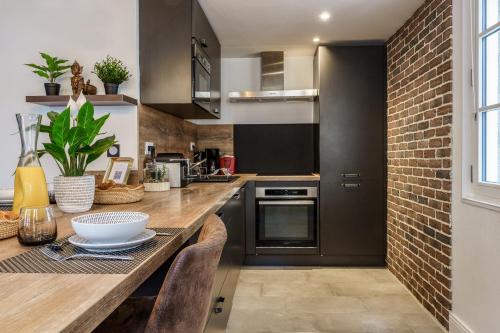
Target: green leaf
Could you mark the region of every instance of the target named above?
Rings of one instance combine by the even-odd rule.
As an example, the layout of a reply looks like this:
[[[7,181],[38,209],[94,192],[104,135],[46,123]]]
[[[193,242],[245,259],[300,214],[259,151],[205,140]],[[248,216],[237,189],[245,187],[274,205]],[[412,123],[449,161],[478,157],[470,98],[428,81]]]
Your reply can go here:
[[[79,111],[77,116],[77,120],[78,126],[79,126],[86,130],[92,125],[93,121],[94,114],[94,110],[93,105],[89,102],[85,102],[81,107]],[[90,144],[91,142],[87,143]]]
[[[24,64],[27,66],[43,71],[47,71],[49,69],[45,66],[44,66],[33,64]]]
[[[61,147],[53,143],[44,143],[43,145],[45,149],[45,151],[49,154],[57,161],[64,165],[68,164],[67,163],[67,157],[64,149]]]
[[[101,139],[97,140],[94,144],[85,146],[80,149],[79,152],[86,154],[93,154],[101,151],[103,152],[107,150],[106,146],[107,147],[109,147],[115,143],[115,137],[114,135]]]
[[[60,113],[53,111],[51,111],[47,113],[47,117],[49,118],[51,122],[53,122],[59,114]]]
[[[52,77],[55,78],[56,78],[66,73],[67,72],[54,72],[53,74],[52,72]]]
[[[87,137],[84,129],[78,126],[70,129],[68,136],[68,143],[69,147],[68,152],[69,155],[75,157],[81,145],[86,141]]]
[[[110,114],[107,114],[93,121],[87,130],[87,139],[85,143],[89,146],[94,140],[100,132],[101,129],[104,124],[108,118],[109,118]]]
[[[51,134],[51,141],[55,144],[62,148],[64,148],[66,144],[68,135],[70,128],[70,109],[66,108],[62,113],[57,116],[53,122]]]
[[[40,130],[38,130],[42,133],[51,133],[52,129],[52,127],[50,126],[41,124],[40,126]]]
[[[49,75],[45,72],[41,70],[37,70],[32,72],[40,76],[45,78],[49,78]]]

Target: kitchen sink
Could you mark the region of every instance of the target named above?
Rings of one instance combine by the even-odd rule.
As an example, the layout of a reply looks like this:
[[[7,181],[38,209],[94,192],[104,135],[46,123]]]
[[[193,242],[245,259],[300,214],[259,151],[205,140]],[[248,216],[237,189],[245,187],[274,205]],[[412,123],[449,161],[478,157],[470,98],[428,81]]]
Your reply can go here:
[[[217,175],[210,175],[206,176],[202,176],[190,179],[194,183],[227,183],[232,182],[240,178],[239,176],[235,176]]]

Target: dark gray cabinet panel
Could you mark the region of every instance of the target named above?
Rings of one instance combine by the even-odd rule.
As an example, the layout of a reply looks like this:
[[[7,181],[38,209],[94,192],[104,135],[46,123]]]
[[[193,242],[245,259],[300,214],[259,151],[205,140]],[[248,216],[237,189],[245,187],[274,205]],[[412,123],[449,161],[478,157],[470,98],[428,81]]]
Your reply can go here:
[[[241,266],[243,265],[245,248],[245,188],[241,188],[219,211],[218,214],[225,223],[228,235],[228,239],[224,248],[215,280],[212,295],[212,307],[210,311],[205,333],[224,332],[229,316]]]
[[[385,256],[385,153],[386,149],[385,140],[385,46],[320,46],[316,52],[314,82],[321,93],[315,107],[319,114],[319,164],[321,176],[320,196],[321,255],[329,256]]]
[[[141,103],[180,117],[193,119],[220,118],[220,44],[202,9],[196,0],[160,0],[140,0],[139,5],[139,57],[140,67]],[[211,62],[211,112],[206,111],[192,102],[192,37],[206,41],[206,50]]]

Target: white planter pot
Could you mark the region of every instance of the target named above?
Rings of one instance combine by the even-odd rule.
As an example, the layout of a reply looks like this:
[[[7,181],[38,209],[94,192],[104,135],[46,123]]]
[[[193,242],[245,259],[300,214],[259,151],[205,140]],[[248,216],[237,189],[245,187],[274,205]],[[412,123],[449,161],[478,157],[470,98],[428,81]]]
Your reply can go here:
[[[95,186],[95,176],[68,177],[58,176],[54,178],[54,192],[57,205],[63,212],[70,213],[79,213],[88,211],[92,206],[94,200]]]

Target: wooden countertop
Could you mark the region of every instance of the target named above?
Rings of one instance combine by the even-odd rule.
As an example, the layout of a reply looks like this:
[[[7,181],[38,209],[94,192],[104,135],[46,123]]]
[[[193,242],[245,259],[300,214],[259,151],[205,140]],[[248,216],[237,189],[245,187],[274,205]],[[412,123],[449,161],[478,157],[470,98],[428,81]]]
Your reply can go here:
[[[180,227],[186,229],[174,241],[160,249],[129,274],[24,274],[0,273],[0,320],[2,332],[89,332],[101,322],[117,307],[185,242],[202,226],[207,216],[214,213],[225,204],[238,189],[248,181],[319,181],[319,175],[303,176],[269,176],[241,175],[241,178],[231,183],[211,183],[191,184],[186,188],[156,193],[147,193],[141,202],[124,205],[94,205],[90,212],[117,211],[141,211],[150,215],[149,227]],[[0,261],[31,249],[21,246],[15,238],[0,241]],[[59,238],[73,233],[70,223],[73,214],[65,214],[54,208],[57,219]]]

